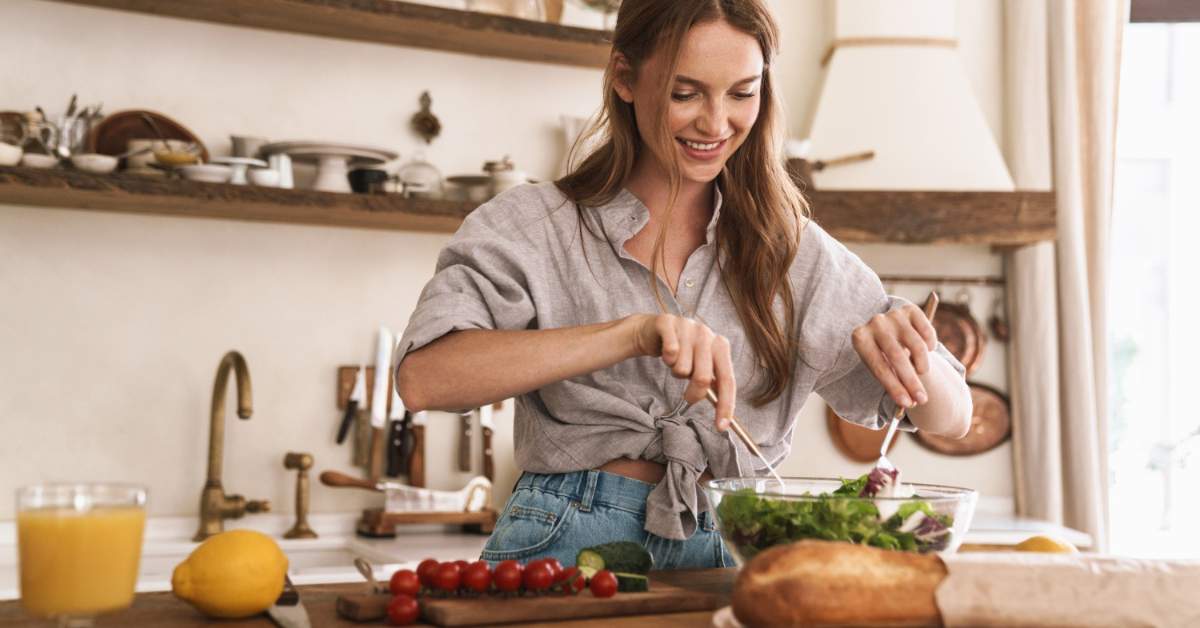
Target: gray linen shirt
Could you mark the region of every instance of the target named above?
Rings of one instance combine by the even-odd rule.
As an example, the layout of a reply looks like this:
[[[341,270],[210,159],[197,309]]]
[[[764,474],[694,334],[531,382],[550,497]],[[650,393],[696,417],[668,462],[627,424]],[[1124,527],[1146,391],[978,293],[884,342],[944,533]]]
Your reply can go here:
[[[626,251],[623,245],[647,224],[650,212],[636,196],[624,189],[609,204],[585,210],[587,225],[581,225],[576,206],[551,183],[512,188],[472,212],[439,255],[436,272],[424,289],[397,348],[397,360],[452,331],[474,329],[548,329],[612,321],[629,315],[661,311],[649,283],[650,271]],[[555,473],[592,469],[617,458],[646,459],[666,464],[666,473],[647,499],[645,530],[668,539],[687,539],[696,530],[698,514],[710,508],[696,481],[707,466],[716,478],[759,474],[761,464],[732,433],[715,431],[713,406],[705,402],[689,406],[682,398],[688,382],[675,378],[659,357],[638,357],[522,395],[516,399],[514,444],[517,465],[526,472]],[[896,407],[851,346],[851,330],[876,315],[905,302],[886,295],[876,274],[814,222],[807,223],[789,277],[798,308],[791,326],[800,339],[794,378],[779,399],[755,408],[741,394],[735,414],[773,465],[788,456],[797,414],[811,392],[817,392],[844,419],[878,430]],[[660,279],[660,293],[671,313],[696,318],[730,341],[739,391],[750,391],[758,384],[755,355],[718,270],[714,238],[722,207],[719,191],[705,242],[687,260],[674,295]],[[960,364],[940,344],[937,351],[962,373]]]

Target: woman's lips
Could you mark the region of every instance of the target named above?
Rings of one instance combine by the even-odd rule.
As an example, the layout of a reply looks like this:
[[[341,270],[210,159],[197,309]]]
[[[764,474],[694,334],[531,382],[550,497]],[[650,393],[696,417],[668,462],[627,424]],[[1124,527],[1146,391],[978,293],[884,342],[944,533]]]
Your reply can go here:
[[[728,139],[724,139],[716,142],[710,142],[706,143],[676,138],[684,153],[690,158],[697,161],[712,161],[719,158]]]

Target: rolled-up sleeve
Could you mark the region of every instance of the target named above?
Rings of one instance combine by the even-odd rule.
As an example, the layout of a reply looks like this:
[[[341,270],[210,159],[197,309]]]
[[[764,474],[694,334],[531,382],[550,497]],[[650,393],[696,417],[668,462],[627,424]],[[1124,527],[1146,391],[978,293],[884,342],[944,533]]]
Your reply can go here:
[[[440,253],[434,275],[424,288],[394,354],[393,367],[398,366],[408,353],[421,348],[451,332],[474,329],[526,329],[535,318],[536,312],[529,284],[530,275],[527,271],[535,257],[535,252],[510,235],[504,236],[489,219],[489,213],[502,209],[485,205],[471,214]]]

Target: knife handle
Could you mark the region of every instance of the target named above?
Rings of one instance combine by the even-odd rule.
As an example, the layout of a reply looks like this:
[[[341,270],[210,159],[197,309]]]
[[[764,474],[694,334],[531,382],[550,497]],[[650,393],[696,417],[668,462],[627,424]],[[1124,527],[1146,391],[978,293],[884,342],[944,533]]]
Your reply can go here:
[[[368,473],[368,477],[372,483],[377,482],[381,479],[386,461],[386,433],[384,428],[372,428],[371,433],[371,447],[369,456]]]
[[[380,490],[376,484],[364,479],[353,477],[337,471],[323,471],[319,477],[321,483],[327,486],[338,488],[358,488],[375,491]]]
[[[470,472],[472,468],[471,462],[472,434],[474,411],[470,411],[459,414],[460,433],[459,438],[458,467],[459,471]]]
[[[388,435],[386,446],[387,457],[386,474],[389,477],[397,477],[402,473],[401,458],[401,449],[403,437],[403,424],[401,420],[394,419],[389,422]]]
[[[495,477],[494,462],[492,444],[493,429],[486,427],[482,427],[482,459],[483,475],[490,481],[494,481]]]
[[[342,444],[346,438],[356,413],[358,402],[350,399],[347,403],[338,431],[336,441],[337,444]]]
[[[412,439],[413,445],[411,454],[409,458],[409,484],[418,487],[425,487],[424,445],[425,437],[424,433],[425,425],[411,425],[409,431],[412,435]]]

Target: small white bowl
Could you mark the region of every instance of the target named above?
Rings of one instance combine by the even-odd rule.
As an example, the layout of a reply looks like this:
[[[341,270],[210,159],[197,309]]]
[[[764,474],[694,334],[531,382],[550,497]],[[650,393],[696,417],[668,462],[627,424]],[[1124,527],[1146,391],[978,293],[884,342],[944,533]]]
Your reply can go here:
[[[23,149],[19,146],[0,141],[0,166],[14,166],[20,163],[23,153]]]
[[[59,159],[51,155],[32,153],[25,153],[21,160],[21,165],[33,168],[45,168],[43,169],[53,168],[59,164]]]
[[[99,174],[107,174],[113,172],[116,168],[118,164],[118,158],[113,156],[98,154],[77,154],[70,157],[71,162],[74,167],[82,171]]]
[[[232,170],[229,166],[213,164],[198,164],[196,165],[183,166],[179,168],[185,178],[189,180],[213,183],[228,183],[232,175]]]
[[[277,170],[261,168],[254,168],[249,170],[248,175],[250,181],[253,185],[265,187],[278,187],[280,179],[280,174]]]

